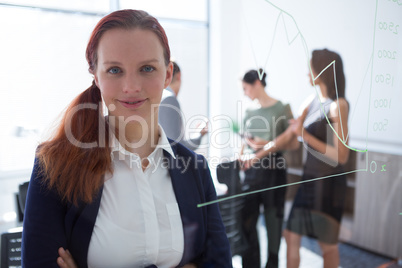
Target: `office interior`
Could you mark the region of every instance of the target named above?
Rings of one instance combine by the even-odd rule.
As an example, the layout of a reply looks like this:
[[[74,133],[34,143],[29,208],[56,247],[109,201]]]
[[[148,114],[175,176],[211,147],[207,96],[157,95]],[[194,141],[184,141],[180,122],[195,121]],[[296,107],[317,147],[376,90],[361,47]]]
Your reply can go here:
[[[346,166],[347,178],[346,209],[342,219],[340,242],[344,245],[381,259],[375,266],[365,266],[364,257],[355,257],[354,265],[345,264],[341,267],[391,267],[402,267],[402,155],[402,127],[400,123],[402,92],[402,2],[395,0],[318,1],[240,0],[154,0],[148,1],[126,0],[36,0],[0,0],[0,115],[0,233],[12,232],[22,225],[18,197],[19,186],[30,179],[36,147],[43,140],[68,103],[92,83],[85,58],[85,48],[91,31],[101,17],[115,10],[128,8],[145,10],[157,18],[165,29],[169,40],[172,57],[181,67],[183,83],[178,98],[185,117],[188,136],[200,121],[208,119],[209,131],[197,152],[208,159],[218,195],[224,195],[229,186],[219,182],[216,173],[217,165],[238,155],[242,142],[240,136],[233,132],[233,124],[241,123],[244,110],[253,103],[244,96],[241,81],[242,76],[247,70],[262,68],[267,72],[267,90],[273,97],[290,104],[294,117],[299,115],[303,101],[310,96],[317,97],[317,89],[308,84],[309,60],[313,49],[327,48],[336,51],[342,56],[346,78],[346,96],[350,105],[348,142],[352,149]],[[305,150],[301,145],[299,150],[285,153],[288,160],[288,181],[286,207],[288,212],[300,181]],[[320,253],[311,248],[303,247],[302,256],[313,256],[303,267],[323,267]],[[234,267],[241,267],[238,255],[234,257]],[[280,265],[286,267],[286,257],[281,254]],[[287,247],[283,240],[281,247]]]

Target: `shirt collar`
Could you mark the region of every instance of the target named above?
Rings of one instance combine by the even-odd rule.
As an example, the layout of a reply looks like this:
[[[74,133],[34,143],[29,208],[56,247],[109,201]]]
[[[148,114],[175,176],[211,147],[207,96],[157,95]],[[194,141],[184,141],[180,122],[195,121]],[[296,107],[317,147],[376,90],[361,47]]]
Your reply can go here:
[[[156,148],[160,148],[165,150],[167,152],[175,159],[176,159],[176,157],[171,146],[170,142],[169,142],[167,137],[163,129],[159,123],[158,125],[160,137],[157,145]]]
[[[175,95],[174,91],[173,90],[169,85],[166,89],[167,90],[173,94]]]
[[[176,158],[170,143],[163,129],[159,123],[158,125],[159,135],[160,135],[159,139],[154,151],[149,155],[151,156],[155,154],[153,153],[159,149],[162,149],[169,153],[175,160]],[[111,153],[118,152],[122,153],[123,154],[128,155],[132,154],[132,153],[128,151],[122,146],[114,134],[111,143]]]

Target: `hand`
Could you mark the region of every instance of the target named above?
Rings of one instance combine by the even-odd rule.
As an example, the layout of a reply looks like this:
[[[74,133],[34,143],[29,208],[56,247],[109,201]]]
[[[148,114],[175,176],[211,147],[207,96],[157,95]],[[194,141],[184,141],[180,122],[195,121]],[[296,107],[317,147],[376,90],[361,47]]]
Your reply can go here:
[[[293,119],[289,120],[289,123],[292,128],[292,132],[297,136],[302,136],[304,130],[303,125],[303,121],[299,118],[297,119]]]
[[[259,162],[259,159],[255,158],[251,158],[251,159],[244,161],[243,160],[242,170],[246,170],[249,169],[257,163]]]
[[[239,159],[237,159],[241,162],[241,166],[240,164],[242,170],[246,170],[252,167],[252,166],[260,161],[259,159],[255,157],[255,154],[248,154],[246,155],[241,155]]]
[[[61,246],[58,251],[59,255],[59,256],[57,259],[57,264],[58,264],[60,268],[78,268],[71,254],[68,250],[64,250],[63,246],[62,248]]]
[[[197,128],[201,128],[200,132],[201,136],[201,137],[208,133],[208,122],[206,121],[204,121],[200,123],[197,126]]]
[[[245,138],[245,142],[255,151],[257,151],[263,148],[269,141],[266,140],[258,137],[252,137],[250,138]]]

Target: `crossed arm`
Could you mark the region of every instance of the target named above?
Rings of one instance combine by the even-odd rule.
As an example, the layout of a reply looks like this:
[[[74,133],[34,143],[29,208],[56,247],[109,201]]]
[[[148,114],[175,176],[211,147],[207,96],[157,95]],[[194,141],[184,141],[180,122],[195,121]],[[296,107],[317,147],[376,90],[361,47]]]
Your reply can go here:
[[[306,131],[303,127],[303,123],[306,118],[308,108],[305,109],[302,116],[295,120],[292,120],[291,125],[292,130],[294,134],[302,138],[304,143],[308,144],[310,147],[334,161],[341,164],[345,164],[347,162],[349,155],[349,149],[345,145],[348,141],[347,142],[348,124],[348,115],[349,109],[347,101],[343,98],[340,99],[331,103],[329,115],[331,119],[331,124],[335,131],[337,135],[336,136],[334,132],[332,145],[321,141]]]
[[[293,130],[292,125],[288,125],[290,126],[282,133],[272,141],[268,141],[257,137],[253,139],[246,139],[247,144],[257,152],[254,156],[248,159],[241,159],[244,164],[244,168],[247,169],[264,157],[272,153],[284,150],[294,150],[299,147],[299,143],[296,135]],[[243,155],[243,147],[240,154]]]
[[[247,169],[254,163],[258,161],[265,156],[281,150],[293,150],[298,148],[299,144],[297,137],[301,137],[304,143],[308,144],[310,147],[334,161],[341,164],[345,164],[347,162],[349,155],[349,149],[344,145],[348,143],[347,137],[348,129],[348,117],[349,107],[347,101],[343,98],[340,99],[331,103],[329,115],[331,119],[331,124],[337,135],[333,134],[333,140],[332,145],[321,141],[303,129],[303,124],[307,116],[308,106],[303,110],[302,115],[296,119],[291,119],[289,127],[280,135],[272,141],[268,141],[258,138],[250,140],[250,138],[247,142],[257,153],[252,158],[243,160],[245,169]]]
[[[64,250],[62,247],[58,249],[59,256],[57,259],[57,264],[58,264],[60,268],[78,268],[71,254],[68,250]],[[195,268],[197,267],[193,264],[187,264],[182,268]]]

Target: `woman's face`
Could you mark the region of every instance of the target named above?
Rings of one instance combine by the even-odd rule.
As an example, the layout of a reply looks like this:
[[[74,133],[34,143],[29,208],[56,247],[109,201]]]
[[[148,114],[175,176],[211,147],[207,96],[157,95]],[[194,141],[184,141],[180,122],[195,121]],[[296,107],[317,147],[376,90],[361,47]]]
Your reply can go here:
[[[113,29],[104,33],[100,40],[97,52],[98,56],[97,66],[94,74],[96,84],[100,90],[104,101],[109,111],[109,116],[119,117],[127,122],[134,120],[138,121],[138,116],[145,119],[148,124],[152,118],[157,121],[157,116],[158,106],[161,100],[162,92],[170,83],[172,75],[172,64],[165,66],[164,53],[163,48],[156,34],[148,30],[134,29],[130,30],[120,29]]]
[[[244,91],[244,94],[252,100],[254,100],[256,97],[256,91],[255,84],[257,83],[251,84],[244,82],[242,82],[242,86]]]

